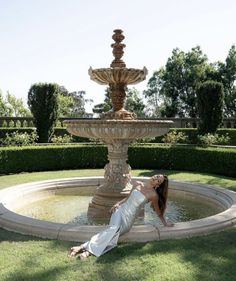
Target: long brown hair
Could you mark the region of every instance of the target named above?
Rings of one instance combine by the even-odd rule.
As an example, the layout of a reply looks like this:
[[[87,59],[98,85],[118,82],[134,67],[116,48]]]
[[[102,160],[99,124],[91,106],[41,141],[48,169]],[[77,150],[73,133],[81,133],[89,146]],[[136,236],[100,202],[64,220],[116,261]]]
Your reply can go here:
[[[157,189],[156,187],[155,190],[158,195],[158,205],[161,212],[161,216],[162,214],[163,216],[166,209],[167,204],[168,190],[168,177],[166,175],[162,175],[164,176],[164,180]]]

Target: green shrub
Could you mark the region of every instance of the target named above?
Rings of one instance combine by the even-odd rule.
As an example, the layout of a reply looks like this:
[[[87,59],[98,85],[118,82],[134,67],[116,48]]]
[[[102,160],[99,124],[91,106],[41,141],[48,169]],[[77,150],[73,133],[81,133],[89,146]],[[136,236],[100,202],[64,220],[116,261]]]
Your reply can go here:
[[[151,145],[133,145],[129,147],[129,162],[132,168],[139,169],[156,169],[181,170],[202,172],[213,173],[227,176],[236,177],[236,149],[212,148],[204,148],[193,146],[178,146],[149,144]],[[70,145],[56,146],[22,147],[0,148],[0,174],[4,174],[25,172],[55,170],[70,169],[99,168],[103,168],[107,162],[107,148],[103,145],[90,145]]]
[[[22,134],[22,133],[26,133],[30,134],[37,131],[36,130],[35,128],[30,128],[26,127],[18,128],[12,127],[14,128],[4,128],[6,127],[2,128],[1,126],[0,131],[0,138],[2,139],[6,138],[6,136],[15,132]]]
[[[35,144],[35,143],[37,139],[37,135],[35,131],[34,131],[30,133],[30,134],[26,132],[22,133],[16,132],[14,132],[10,134],[6,134],[6,137],[2,139],[0,139],[0,144],[4,146],[26,146],[30,145]]]
[[[71,136],[72,139],[71,138],[72,142],[91,142],[91,139],[83,137],[72,135],[70,135],[71,134],[65,129],[67,128],[57,127],[55,128],[54,129],[54,136],[60,137],[59,136],[69,135]]]
[[[187,143],[188,141],[187,136],[182,132],[174,130],[171,131],[164,136],[162,140],[165,143],[169,143],[173,144],[180,143]]]
[[[51,138],[51,142],[54,143],[70,143],[72,141],[72,137],[70,135],[66,134],[62,135],[64,136],[55,136],[55,135]]]
[[[43,143],[48,143],[53,133],[53,128],[57,119],[58,115],[58,96],[61,90],[59,85],[50,83],[49,84],[45,83],[39,83],[31,86],[28,95],[28,105],[32,114],[34,118],[34,123],[36,127],[38,138],[38,142]]]
[[[236,146],[236,129],[230,129],[232,128],[227,129],[221,128],[216,131],[218,137],[216,145],[217,144],[223,144],[232,145]],[[176,131],[177,133],[180,132],[187,136],[187,143],[192,144],[197,144],[198,142],[198,132],[196,128],[171,128],[169,132],[171,132]],[[224,137],[227,137],[226,142],[224,138]],[[222,135],[223,137],[223,139],[221,139]]]
[[[23,133],[27,132],[26,133],[30,134],[36,130],[35,128],[27,128],[29,127],[23,128],[14,128],[16,127],[10,128],[2,128],[1,126],[0,131],[0,138],[2,139],[6,138],[7,133],[8,134],[12,134],[14,132]],[[68,131],[64,128],[54,128],[54,131],[53,136],[60,137],[60,136],[64,136],[65,134],[71,137],[72,138],[72,142],[91,142],[91,140],[87,138],[76,136],[71,136]]]
[[[230,139],[228,135],[229,134],[219,136],[218,134],[211,134],[209,133],[205,135],[198,135],[198,142],[201,146],[206,147],[214,144],[218,144],[225,145],[229,144]]]
[[[223,107],[224,93],[223,84],[215,81],[207,81],[198,84],[200,85],[197,88],[198,113],[200,118],[199,129],[199,133],[202,135],[209,133],[215,133],[217,129],[221,124],[223,119]]]

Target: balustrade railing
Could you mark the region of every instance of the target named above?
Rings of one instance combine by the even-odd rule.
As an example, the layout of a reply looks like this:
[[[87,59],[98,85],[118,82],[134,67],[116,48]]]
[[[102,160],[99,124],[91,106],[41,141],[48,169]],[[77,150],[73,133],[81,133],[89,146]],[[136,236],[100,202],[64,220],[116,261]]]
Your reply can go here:
[[[0,127],[29,127],[34,127],[33,117],[0,117]],[[173,122],[173,127],[176,128],[197,128],[199,123],[199,119],[197,118],[158,118],[158,120],[172,120]],[[236,128],[236,118],[224,118],[222,128]],[[57,127],[63,127],[63,122],[64,120],[73,119],[83,119],[81,118],[59,118],[57,122]]]

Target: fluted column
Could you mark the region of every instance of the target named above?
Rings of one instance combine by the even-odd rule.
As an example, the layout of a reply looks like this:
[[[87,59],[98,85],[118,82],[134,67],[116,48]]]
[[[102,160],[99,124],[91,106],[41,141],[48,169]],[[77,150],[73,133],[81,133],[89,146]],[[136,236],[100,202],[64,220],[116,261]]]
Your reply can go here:
[[[107,143],[108,149],[108,157],[109,163],[107,163],[105,167],[104,182],[97,190],[89,206],[88,211],[88,216],[96,220],[97,219],[106,217],[110,217],[109,209],[118,201],[122,199],[128,195],[132,186],[130,178],[131,178],[130,172],[131,168],[129,164],[127,164],[128,156],[128,145],[131,141],[123,140],[114,140],[114,143]]]

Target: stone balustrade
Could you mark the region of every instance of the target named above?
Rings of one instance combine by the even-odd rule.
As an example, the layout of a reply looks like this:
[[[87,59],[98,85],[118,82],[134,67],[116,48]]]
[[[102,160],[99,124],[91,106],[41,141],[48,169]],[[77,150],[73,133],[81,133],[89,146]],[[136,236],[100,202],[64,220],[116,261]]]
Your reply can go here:
[[[0,127],[32,127],[34,126],[33,119],[32,117],[0,117]],[[178,128],[197,128],[199,123],[199,119],[197,118],[158,118],[158,120],[169,120],[173,121],[173,127]],[[224,118],[223,120],[223,124],[222,128],[236,128],[236,118]],[[59,118],[59,119],[57,123],[57,127],[61,127],[65,127],[65,125],[63,126],[63,121],[66,120],[79,120],[83,119],[84,121],[84,118]],[[87,118],[85,119],[89,119],[91,118]]]

